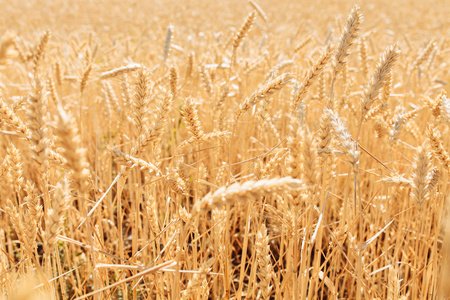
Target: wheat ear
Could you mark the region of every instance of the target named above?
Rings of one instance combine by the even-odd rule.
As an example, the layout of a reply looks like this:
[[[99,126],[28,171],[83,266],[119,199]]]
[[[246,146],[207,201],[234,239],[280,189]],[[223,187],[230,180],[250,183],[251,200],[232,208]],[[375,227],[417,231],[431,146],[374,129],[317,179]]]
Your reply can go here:
[[[81,76],[80,87],[80,94],[83,94],[86,88],[88,80],[89,80],[90,74],[92,70],[92,64],[89,64],[84,71],[82,77]]]
[[[363,120],[368,111],[378,95],[380,90],[383,86],[388,78],[394,64],[398,58],[400,53],[397,49],[396,51],[396,46],[390,46],[381,56],[375,71],[370,80],[367,88],[364,93],[364,98],[362,104],[361,120]]]
[[[195,56],[194,52],[190,52],[188,56],[188,61],[187,66],[185,72],[185,79],[186,81],[191,78],[194,68],[195,60]]]
[[[359,44],[359,50],[361,61],[361,67],[364,79],[367,79],[368,73],[368,62],[367,53],[366,40],[365,36],[362,36],[360,41]]]
[[[193,138],[199,141],[201,140],[204,135],[204,131],[202,130],[202,126],[198,116],[198,112],[195,106],[195,102],[192,98],[188,98],[185,102],[182,113],[186,127]]]
[[[28,115],[29,124],[28,128],[30,129],[31,133],[30,141],[31,143],[31,148],[35,159],[43,172],[48,166],[48,162],[46,153],[48,145],[47,130],[44,124],[46,123],[46,102],[44,97],[45,93],[39,79],[35,78],[32,92],[28,100],[29,104]]]
[[[163,55],[163,61],[165,62],[167,59],[169,55],[170,48],[173,36],[174,30],[174,28],[172,24],[170,24],[167,29],[165,43],[164,42]]]
[[[214,91],[213,92],[213,87],[210,75],[209,73],[204,66],[203,64],[200,68],[199,66],[199,72],[203,87],[210,97],[213,97]]]
[[[67,162],[67,166],[71,172],[71,179],[76,190],[82,194],[87,191],[89,173],[88,164],[86,158],[86,151],[81,144],[81,139],[76,125],[76,121],[69,113],[64,111],[62,107],[58,107],[58,118],[57,134],[59,138],[60,145],[62,146],[62,154]]]
[[[9,216],[18,236],[20,241],[29,257],[32,258],[34,257],[34,252],[36,248],[37,226],[35,219],[31,216],[29,210],[25,211],[22,209],[20,209],[20,213],[11,201],[8,198],[6,201],[6,212]]]
[[[311,36],[313,35],[310,35],[308,36],[301,42],[296,46],[294,50],[294,54],[298,53],[299,51],[305,47],[311,42],[313,37]]]
[[[42,36],[33,54],[33,73],[36,77],[40,63],[42,60],[45,53],[46,47],[50,38],[50,32],[46,31]]]
[[[136,75],[135,82],[135,92],[134,97],[132,103],[133,110],[132,117],[134,123],[136,127],[137,136],[139,137],[146,128],[146,121],[148,117],[147,113],[149,100],[151,91],[151,88],[149,80],[149,73],[145,67],[141,66],[141,67]]]
[[[239,46],[246,35],[247,35],[251,28],[255,20],[256,16],[256,12],[252,11],[247,17],[240,29],[236,33],[233,40],[233,52],[237,51],[236,50]]]
[[[249,181],[242,183],[236,183],[229,186],[224,186],[220,188],[213,193],[210,193],[194,205],[192,212],[193,215],[197,214],[203,211],[233,203],[239,201],[257,200],[262,195],[267,196],[281,192],[302,189],[305,187],[302,181],[300,180],[289,177],[282,177],[284,178],[264,179],[257,181]]]
[[[237,122],[243,114],[251,108],[256,104],[265,98],[270,96],[281,89],[289,83],[291,79],[290,73],[285,73],[268,82],[262,86],[250,96],[242,103],[241,103],[235,116],[235,121]]]
[[[27,140],[31,138],[31,132],[28,128],[6,104],[1,96],[0,97],[0,121],[5,123],[9,126],[15,129],[16,134],[20,137]]]
[[[426,130],[427,135],[430,146],[433,153],[437,157],[439,161],[446,170],[448,172],[450,172],[450,157],[447,151],[442,143],[439,130],[437,128],[433,128],[430,124]]]
[[[432,41],[430,41],[420,55],[418,55],[416,59],[413,63],[413,69],[415,69],[419,67],[428,59],[431,54],[432,51],[436,45],[436,43],[433,39]]]
[[[236,66],[236,64],[237,50],[240,45],[245,37],[247,35],[254,23],[256,18],[256,12],[252,11],[247,17],[245,21],[241,27],[236,33],[233,38],[232,43],[232,66]]]
[[[170,92],[173,94],[171,95],[175,95],[177,91],[178,79],[178,73],[177,69],[175,65],[173,65],[170,67],[169,74],[169,80]]]
[[[312,134],[305,125],[305,128],[302,128],[299,133],[301,137],[302,143],[302,165],[304,181],[306,185],[311,186],[317,183],[317,178],[318,174],[317,169],[317,147]]]
[[[154,234],[159,234],[160,230],[158,219],[157,209],[156,204],[154,197],[150,196],[146,203],[146,214],[150,227]]]
[[[337,47],[337,51],[335,56],[334,77],[336,77],[343,68],[346,63],[350,48],[358,37],[361,28],[361,24],[363,17],[358,6],[355,6],[350,13],[348,17],[346,25],[343,30],[339,43]]]
[[[133,156],[135,154],[139,151],[141,151],[148,147],[152,143],[159,143],[162,138],[163,134],[168,122],[168,118],[173,105],[173,94],[164,94],[160,99],[157,105],[157,116],[153,128],[147,130],[141,135],[139,143],[133,147],[131,152]]]
[[[227,142],[233,133],[226,131],[213,131],[213,132],[205,134],[202,135],[201,138],[197,138],[194,136],[188,139],[183,141],[177,148],[177,152],[178,151],[190,145],[194,145],[203,142],[209,142],[222,141]]]
[[[255,9],[260,17],[266,22],[268,21],[268,17],[267,16],[260,6],[254,1],[253,0],[249,0],[249,4]]]
[[[414,169],[411,181],[412,185],[412,190],[411,195],[415,201],[416,205],[421,205],[428,199],[429,191],[427,188],[429,182],[428,177],[430,165],[430,161],[429,154],[426,148],[419,146],[417,149],[417,155],[415,159],[413,167]]]
[[[47,212],[45,220],[45,228],[43,236],[44,244],[44,251],[46,255],[50,255],[53,248],[56,244],[56,238],[58,234],[60,234],[63,228],[63,222],[67,212],[70,207],[70,201],[71,199],[70,192],[67,181],[64,179],[63,181],[57,184],[51,203],[52,207],[47,209]]]
[[[446,123],[446,124],[450,126],[450,99],[448,99],[445,91],[443,90],[439,95],[435,101],[435,103],[432,108],[432,112],[434,116]]]
[[[328,46],[326,50],[308,72],[298,89],[294,94],[291,101],[294,109],[303,99],[308,89],[314,81],[322,72],[330,59],[332,55],[333,49],[332,47]]]
[[[199,289],[201,286],[204,279],[209,272],[211,272],[211,269],[216,260],[215,258],[211,258],[207,260],[200,266],[199,272],[194,274],[192,279],[188,281],[187,287],[185,291],[183,291],[183,299],[187,299],[187,297],[197,294]]]
[[[113,111],[117,116],[121,116],[121,105],[119,104],[119,100],[116,95],[111,85],[108,81],[103,81],[103,93],[105,101],[107,104],[110,116],[113,117]]]
[[[20,195],[22,190],[24,187],[23,169],[22,162],[22,158],[21,158],[19,150],[15,147],[13,143],[11,143],[6,150],[7,155],[5,156],[7,157],[9,162],[9,166],[8,173],[10,174],[11,178],[14,178],[13,184],[17,194]]]
[[[40,203],[40,196],[36,193],[34,184],[27,180],[27,181],[24,187],[27,193],[27,197],[24,197],[24,201],[27,205],[29,215],[33,220],[37,227],[40,227],[41,219],[43,215],[43,207]]]
[[[400,283],[398,277],[398,272],[396,268],[396,266],[393,266],[389,268],[388,279],[388,290],[387,299],[390,300],[397,300],[401,299],[399,295],[400,287]]]
[[[162,172],[160,171],[158,167],[151,163],[135,157],[124,153],[116,149],[111,149],[113,156],[114,154],[115,160],[116,162],[122,165],[126,165],[128,168],[132,168],[137,167],[145,170],[151,174],[153,174],[156,176],[162,176]]]
[[[341,119],[338,114],[329,109],[325,109],[325,112],[328,116],[330,122],[335,132],[337,137],[345,151],[350,158],[352,164],[358,162],[360,153],[357,149],[357,144],[353,140],[346,127]]]
[[[256,240],[255,244],[256,248],[256,260],[258,264],[258,276],[260,280],[257,285],[257,289],[260,291],[262,299],[270,299],[271,292],[272,288],[270,285],[273,274],[273,269],[271,261],[270,252],[269,238],[265,224],[262,224],[261,227],[256,236]]]
[[[113,78],[114,78],[123,74],[125,74],[136,71],[137,70],[141,67],[139,64],[129,64],[129,65],[116,68],[109,71],[104,72],[100,74],[99,79],[102,80]]]
[[[318,155],[322,161],[325,160],[328,155],[330,155],[331,151],[330,146],[331,146],[332,136],[332,128],[327,114],[326,113],[322,113],[320,120],[319,127],[319,129],[317,133],[317,138],[316,142],[318,151]]]

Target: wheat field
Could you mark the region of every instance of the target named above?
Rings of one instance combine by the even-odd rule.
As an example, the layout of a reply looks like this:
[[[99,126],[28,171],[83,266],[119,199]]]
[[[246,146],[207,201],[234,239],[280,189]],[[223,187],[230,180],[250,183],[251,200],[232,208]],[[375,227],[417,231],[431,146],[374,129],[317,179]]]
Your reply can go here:
[[[1,1],[0,37],[0,282],[2,299],[450,299],[450,227],[449,206],[450,142],[450,5],[443,0],[413,1],[268,1],[145,0]]]

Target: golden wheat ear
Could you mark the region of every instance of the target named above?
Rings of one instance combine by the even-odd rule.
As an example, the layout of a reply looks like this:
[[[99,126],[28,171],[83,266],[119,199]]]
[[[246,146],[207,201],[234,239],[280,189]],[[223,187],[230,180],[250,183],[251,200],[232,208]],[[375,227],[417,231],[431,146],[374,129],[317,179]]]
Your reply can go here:
[[[362,105],[361,118],[364,119],[371,106],[376,99],[381,89],[388,79],[390,81],[390,74],[393,66],[399,57],[400,53],[397,49],[396,45],[387,48],[385,52],[381,56],[376,69],[370,80],[368,85],[364,93],[364,97]]]
[[[66,162],[67,167],[70,171],[70,177],[72,180],[72,184],[76,190],[82,195],[86,192],[88,188],[89,166],[86,157],[86,149],[82,147],[82,143],[75,118],[68,112],[64,111],[62,107],[58,106],[58,125],[56,130],[62,150],[62,155]]]
[[[136,131],[138,137],[145,131],[146,127],[146,121],[148,118],[148,108],[150,97],[152,90],[150,83],[149,73],[147,69],[143,66],[141,66],[135,77],[135,81],[134,96],[133,100],[131,104],[133,109],[132,112],[132,118],[135,125]]]
[[[427,188],[429,182],[427,180],[430,169],[430,158],[429,153],[426,147],[419,146],[417,149],[417,155],[416,155],[413,167],[414,169],[411,180],[412,188],[411,196],[412,196],[417,206],[422,206],[428,199],[429,195],[429,191]]]
[[[139,64],[129,64],[129,65],[113,69],[112,70],[101,73],[99,77],[100,80],[104,80],[114,78],[119,76],[125,74],[133,72],[137,70],[141,67]]]
[[[355,42],[359,35],[361,28],[361,24],[363,17],[359,7],[355,6],[350,13],[348,17],[347,22],[344,28],[340,38],[334,60],[334,77],[336,77],[342,70],[347,61],[347,57],[349,56],[350,52],[349,53],[350,48]]]
[[[331,57],[333,52],[333,47],[329,46],[322,55],[309,71],[303,80],[299,88],[295,90],[293,94],[291,99],[293,110],[294,111],[297,106],[304,98],[306,94],[308,89],[314,81],[323,71]]]
[[[284,87],[290,82],[292,77],[290,73],[286,73],[279,76],[263,85],[251,95],[245,99],[244,103],[241,103],[235,116],[235,123],[239,120],[242,115],[256,104],[262,100],[270,96]]]
[[[213,193],[210,193],[194,205],[192,213],[195,215],[203,211],[233,203],[232,202],[254,200],[263,195],[275,194],[287,190],[297,190],[304,189],[305,187],[304,183],[300,180],[289,177],[282,178],[264,179],[257,181],[248,181],[241,184],[237,183],[227,187],[223,186]]]
[[[328,116],[330,123],[333,128],[337,138],[340,142],[344,150],[349,157],[351,162],[354,163],[358,162],[360,154],[357,144],[353,140],[345,125],[339,115],[335,112],[329,109],[325,109],[325,112]]]

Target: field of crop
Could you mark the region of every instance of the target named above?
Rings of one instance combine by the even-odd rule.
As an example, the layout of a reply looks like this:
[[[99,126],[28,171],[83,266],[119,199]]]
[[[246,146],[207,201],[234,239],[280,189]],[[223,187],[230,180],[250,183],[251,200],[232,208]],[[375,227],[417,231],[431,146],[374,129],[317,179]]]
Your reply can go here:
[[[450,7],[446,0],[410,1],[290,1],[129,0],[19,1],[0,0],[0,298],[11,299],[450,299],[450,220],[448,216],[450,168]]]

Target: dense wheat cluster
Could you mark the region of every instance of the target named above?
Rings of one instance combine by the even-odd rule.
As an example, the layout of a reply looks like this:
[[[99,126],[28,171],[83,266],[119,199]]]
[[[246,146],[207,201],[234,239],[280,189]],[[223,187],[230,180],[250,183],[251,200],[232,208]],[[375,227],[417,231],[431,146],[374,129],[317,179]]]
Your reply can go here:
[[[450,152],[450,10],[447,1],[355,1],[171,1],[116,0],[42,1],[1,1],[0,37],[0,295],[6,299],[442,299],[450,298],[450,219],[448,215]]]

